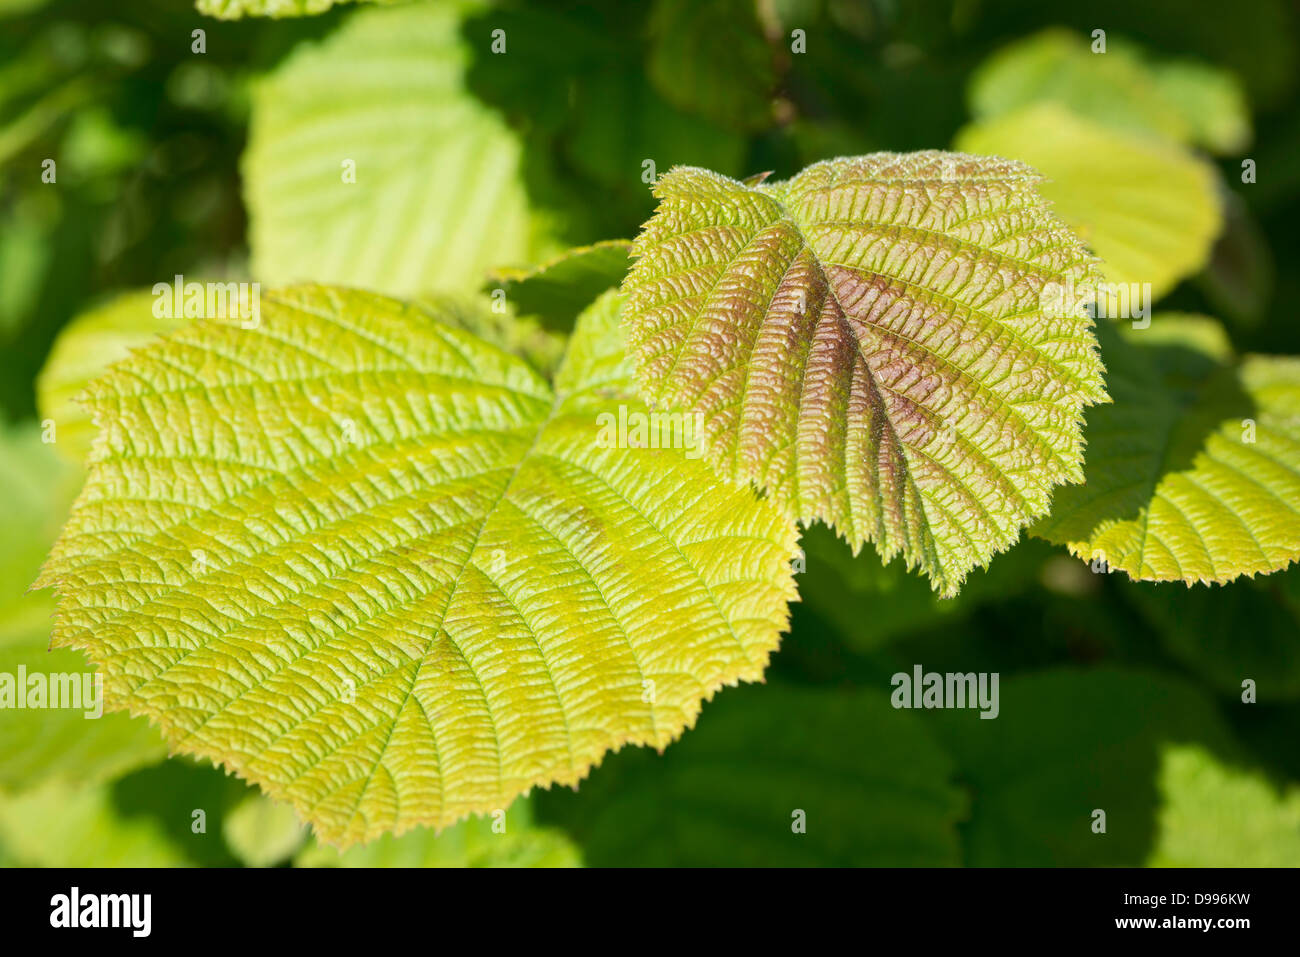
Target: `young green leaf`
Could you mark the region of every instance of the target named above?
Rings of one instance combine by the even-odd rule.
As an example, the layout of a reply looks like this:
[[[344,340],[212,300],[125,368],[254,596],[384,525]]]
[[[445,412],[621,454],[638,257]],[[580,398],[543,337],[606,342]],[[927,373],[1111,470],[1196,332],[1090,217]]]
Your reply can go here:
[[[581,318],[553,387],[520,360],[415,308],[371,294],[304,286],[264,296],[258,328],[213,322],[185,328],[116,367],[90,387],[87,401],[100,428],[86,486],[39,580],[59,590],[55,645],[83,647],[104,672],[111,703],[156,720],[173,748],[223,763],[293,807],[324,841],[344,845],[418,825],[445,826],[469,814],[502,808],[533,785],[576,784],[607,751],[629,743],[663,747],[694,721],[702,703],[723,685],[759,679],[786,623],[796,531],[787,519],[748,490],[718,484],[689,450],[603,441],[602,419],[648,412],[633,396],[614,292],[603,297]]]
[[[1036,175],[1020,163],[939,152],[883,154],[817,163],[789,181],[747,185],[698,168],[675,168],[655,185],[661,206],[634,244],[625,320],[643,392],[654,401],[703,413],[710,460],[725,477],[753,480],[793,517],[826,520],[856,548],[872,540],[885,561],[899,554],[929,575],[936,590],[954,595],[967,573],[1016,540],[1022,527],[1047,510],[1054,485],[1081,480],[1081,409],[1105,399],[1090,318],[1059,307],[1061,288],[1083,289],[1096,279],[1092,258],[1035,193]]]
[[[163,739],[147,722],[121,713],[96,715],[100,711],[93,671],[87,667],[85,656],[74,650],[49,650],[50,605],[45,596],[37,596],[35,604],[43,614],[42,628],[15,641],[6,632],[8,623],[0,624],[0,672],[14,690],[1,693],[0,732],[5,744],[0,756],[0,792],[25,789],[51,781],[81,787],[112,779],[123,773],[166,757]],[[9,695],[27,695],[21,709]],[[32,707],[37,700],[45,702],[45,707]],[[34,698],[39,686],[41,699]],[[57,699],[60,707],[49,706]]]
[[[1093,52],[1089,40],[1071,31],[1053,28],[1012,43],[987,60],[973,76],[969,90],[972,109],[978,119],[988,119],[1043,101],[1056,103],[1088,119],[1129,132],[1158,135],[1186,145],[1199,145],[1219,153],[1233,153],[1246,147],[1251,137],[1250,116],[1243,91],[1231,72],[1192,61],[1149,64],[1139,48],[1110,37],[1104,56]]]
[[[305,45],[254,87],[248,149],[242,161],[249,212],[252,273],[267,284],[316,280],[364,287],[404,296],[433,291],[477,291],[488,268],[529,262],[553,249],[544,224],[530,206],[522,177],[522,144],[495,113],[484,107],[466,88],[465,71],[470,54],[460,32],[462,11],[478,4],[422,3],[398,8],[359,10],[318,45]]]
[[[477,296],[430,294],[414,299],[421,307],[438,315],[440,319],[526,361],[536,371],[549,378],[563,359],[567,340],[566,333],[545,328],[533,317],[520,317],[510,309],[499,309],[496,302],[489,302]],[[571,315],[568,325],[570,332],[574,321]]]
[[[278,865],[293,856],[307,838],[307,832],[289,804],[272,801],[259,793],[252,793],[223,816],[221,826],[223,838],[234,855],[248,867],[270,867]]]
[[[547,329],[571,329],[574,318],[603,292],[621,283],[628,269],[630,241],[609,240],[569,250],[532,269],[517,268],[497,270],[489,275],[485,290],[492,294],[499,288],[520,315],[537,317]]]
[[[1101,259],[1105,278],[1114,283],[1150,284],[1151,298],[1158,298],[1205,265],[1222,224],[1215,169],[1180,146],[1159,139],[1112,129],[1051,103],[1033,105],[962,129],[954,140],[957,147],[968,152],[1010,157],[1030,164],[1046,177],[1040,189],[1066,222],[1078,230]]]
[[[1034,533],[1062,545],[1099,568],[1118,569],[1141,581],[1226,582],[1241,576],[1277,571],[1300,558],[1300,357],[1257,356],[1224,361],[1225,340],[1204,319],[1156,316],[1149,329],[1133,330],[1125,337],[1107,327],[1103,335],[1103,351],[1114,405],[1090,411],[1085,432],[1090,445],[1084,485],[1059,492],[1051,515],[1035,526]]]
[[[1145,864],[1154,867],[1300,867],[1300,789],[1293,784],[1280,788],[1262,771],[1231,766],[1202,747],[1183,745],[1165,748],[1160,765],[1159,786],[1162,797],[1156,842]]]
[[[0,795],[0,846],[11,855],[16,866],[89,868],[190,866],[196,863],[184,845],[174,839],[156,818],[124,816],[115,808],[113,791],[107,786],[74,786],[56,781],[11,795]]]

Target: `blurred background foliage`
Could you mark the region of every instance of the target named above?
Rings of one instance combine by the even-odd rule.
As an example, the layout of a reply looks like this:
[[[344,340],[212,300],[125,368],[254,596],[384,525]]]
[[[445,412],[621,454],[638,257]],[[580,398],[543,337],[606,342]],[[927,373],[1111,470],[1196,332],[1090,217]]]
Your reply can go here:
[[[574,304],[622,275],[627,249],[616,241],[532,274],[565,247],[630,238],[654,208],[646,177],[686,162],[738,177],[770,170],[779,178],[831,155],[953,147],[1023,157],[1047,175],[1044,191],[1105,259],[1111,279],[1152,281],[1163,311],[1215,316],[1197,335],[1226,352],[1300,353],[1300,272],[1283,266],[1300,258],[1300,98],[1295,7],[1273,0],[1227,9],[1216,0],[652,0],[646,3],[454,0],[375,4],[201,0],[204,16],[184,0],[0,0],[0,512],[0,670],[79,671],[78,654],[47,650],[51,597],[26,591],[76,492],[92,429],[71,399],[88,378],[171,323],[151,317],[148,287],[173,278],[340,281],[405,296],[461,297],[466,322],[543,367],[556,355]],[[34,865],[570,865],[575,864],[1300,865],[1300,571],[1290,570],[1221,587],[1133,584],[1030,537],[971,578],[959,599],[937,600],[925,581],[810,528],[798,568],[802,599],[766,687],[728,690],[706,706],[697,728],[661,755],[635,748],[610,756],[577,791],[549,791],[438,835],[417,830],[341,854],[317,844],[290,813],[215,768],[166,756],[155,730],[120,713],[87,723],[78,712],[0,711],[0,863]],[[1001,716],[984,722],[971,711],[898,711],[888,705],[889,676],[919,663],[927,670],[1001,673]],[[500,289],[513,309],[504,321],[464,297]],[[1258,682],[1258,702],[1242,703],[1244,678]],[[1107,833],[1092,832],[1094,808],[1107,811]],[[791,832],[794,810],[805,812],[806,834]],[[356,183],[339,186],[350,160]]]

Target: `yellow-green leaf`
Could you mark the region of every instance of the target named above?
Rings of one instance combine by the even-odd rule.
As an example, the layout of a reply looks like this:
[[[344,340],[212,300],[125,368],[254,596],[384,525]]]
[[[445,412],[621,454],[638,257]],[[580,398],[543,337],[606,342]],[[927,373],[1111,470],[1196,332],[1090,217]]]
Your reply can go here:
[[[82,314],[62,330],[51,349],[36,384],[38,405],[42,419],[54,423],[54,448],[71,461],[82,463],[89,451],[94,433],[88,414],[76,399],[90,381],[99,375],[113,362],[126,357],[132,349],[144,346],[158,335],[175,329],[185,323],[185,318],[156,317],[153,307],[154,299],[152,292],[138,291],[118,296],[105,305]]]
[[[1231,72],[1194,61],[1148,62],[1140,49],[1116,37],[1108,37],[1105,53],[1093,52],[1091,41],[1072,31],[1054,28],[1014,42],[988,59],[972,77],[970,89],[971,108],[978,119],[989,119],[1041,101],[1056,103],[1093,121],[1127,131],[1163,136],[1179,143],[1202,146],[1219,153],[1232,153],[1244,149],[1251,137],[1249,112],[1242,89]]]
[[[105,786],[85,787],[53,782],[12,795],[0,795],[0,843],[20,867],[106,868],[123,867],[178,867],[195,863],[155,818],[121,816],[114,807],[112,790]]]
[[[1156,82],[1165,100],[1173,105],[1189,127],[1191,141],[1215,153],[1230,155],[1248,148],[1252,137],[1250,111],[1244,94],[1234,75],[1207,64],[1187,61],[1167,64],[1156,73]]]
[[[957,148],[973,153],[1008,157],[1029,163],[1046,178],[1039,189],[1065,221],[1075,227],[1101,259],[1105,278],[1113,283],[1150,284],[1151,298],[1159,298],[1185,277],[1198,271],[1207,261],[1223,220],[1216,192],[1216,174],[1209,165],[1175,144],[1106,127],[1052,103],[1026,107],[964,128],[955,139]]]
[[[1300,357],[1248,356],[1239,361],[1225,357],[1224,340],[1207,332],[1205,320],[1157,315],[1149,329],[1131,330],[1124,336],[1107,328],[1102,341],[1113,405],[1089,411],[1086,432],[1089,451],[1083,485],[1060,491],[1050,516],[1035,526],[1034,532],[1097,564],[1149,581],[1228,582],[1240,576],[1277,571],[1300,558]]]
[[[1080,480],[1082,408],[1105,399],[1090,318],[1050,304],[1049,287],[1086,286],[1095,278],[1091,257],[1036,193],[1037,175],[1020,163],[938,152],[875,155],[817,163],[787,182],[746,184],[697,168],[676,168],[657,182],[659,208],[632,247],[636,261],[623,286],[629,297],[625,320],[643,391],[655,402],[702,414],[709,459],[725,477],[756,482],[794,518],[827,521],[856,548],[871,540],[886,561],[899,553],[945,594],[955,594],[967,573],[1016,541],[1023,526],[1047,510],[1054,485]]]
[[[1300,789],[1292,785],[1280,791],[1264,774],[1250,769],[1234,768],[1202,747],[1182,745],[1168,747],[1161,756],[1158,782],[1161,798],[1156,843],[1146,864],[1155,867],[1300,867]]]
[[[164,757],[162,737],[144,721],[121,714],[104,714],[92,671],[83,655],[73,650],[49,650],[54,602],[48,594],[27,591],[81,483],[81,472],[56,456],[35,426],[0,428],[0,523],[4,529],[4,550],[0,557],[0,743],[0,791],[27,790],[51,782],[72,787],[93,784]],[[44,707],[25,707],[40,702]]]
[[[268,283],[318,280],[406,295],[435,291],[477,291],[488,268],[531,262],[553,248],[546,226],[531,209],[522,178],[522,144],[498,115],[481,104],[466,88],[465,71],[471,55],[461,34],[461,12],[481,4],[447,2],[358,11],[319,44],[303,46],[254,88],[248,148],[242,162],[250,221],[252,268],[256,278]]]
[[[489,302],[477,296],[456,296],[432,294],[415,298],[422,307],[434,312],[444,321],[489,343],[524,359],[538,372],[548,377],[556,369],[564,354],[567,337],[565,333],[545,327],[534,317],[519,317],[512,308],[500,309],[496,300]],[[574,316],[569,316],[568,329],[572,329]],[[593,298],[582,305],[589,305]]]
[[[263,296],[259,327],[210,322],[182,329],[92,383],[87,400],[100,427],[86,486],[39,580],[59,592],[55,645],[83,647],[104,672],[110,703],[153,718],[174,749],[218,760],[293,808],[327,842],[344,845],[421,825],[444,827],[471,813],[501,809],[534,785],[576,784],[608,750],[632,743],[663,747],[693,723],[703,701],[724,685],[759,679],[786,623],[796,531],[787,518],[746,489],[719,484],[687,448],[622,448],[603,439],[602,418],[649,411],[633,396],[613,292],[582,316],[553,386],[522,361],[423,311],[373,294],[303,286]]]
[[[269,800],[260,794],[251,794],[228,812],[222,819],[222,831],[226,844],[240,861],[251,867],[270,867],[289,859],[305,841],[308,834],[290,805]]]

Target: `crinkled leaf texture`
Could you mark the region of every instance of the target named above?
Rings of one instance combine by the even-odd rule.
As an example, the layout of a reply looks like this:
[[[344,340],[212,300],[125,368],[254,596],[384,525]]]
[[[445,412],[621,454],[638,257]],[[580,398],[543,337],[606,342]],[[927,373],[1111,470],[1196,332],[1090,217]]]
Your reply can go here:
[[[575,784],[609,750],[631,743],[663,747],[694,722],[702,701],[726,684],[759,679],[786,623],[797,531],[787,518],[748,490],[717,483],[708,467],[683,450],[601,447],[598,415],[645,409],[633,396],[614,292],[602,297],[581,318],[553,387],[523,362],[419,309],[367,293],[311,286],[265,295],[258,329],[213,322],[185,328],[114,368],[89,388],[87,401],[100,428],[85,488],[39,580],[59,590],[55,645],[83,647],[104,672],[109,703],[155,719],[174,750],[210,757],[292,804],[324,841],[344,845],[418,825],[445,826],[470,813],[499,809],[535,784]]]
[[[1047,510],[1054,485],[1081,480],[1081,409],[1105,398],[1089,317],[1060,309],[1061,288],[1084,288],[1095,279],[1095,265],[1083,245],[1053,215],[1035,190],[1036,175],[1021,163],[934,151],[912,154],[882,153],[815,164],[787,182],[747,185],[695,167],[673,169],[655,185],[661,205],[632,247],[636,261],[625,283],[628,341],[645,395],[657,402],[702,413],[709,458],[726,477],[755,480],[793,517],[826,520],[855,547],[872,540],[886,560],[898,554],[929,575],[936,590],[954,595],[967,573],[1016,540],[1023,526]]]
[[[1050,516],[1035,526],[1034,533],[1068,547],[1076,555],[1145,581],[1226,582],[1242,576],[1277,571],[1300,558],[1300,358],[1254,355],[1235,361],[1222,355],[1226,342],[1204,318],[1157,315],[1146,330],[1131,330],[1127,338],[1107,328],[1102,336],[1114,405],[1090,411],[1086,431],[1090,450],[1084,485],[1062,491]]]

